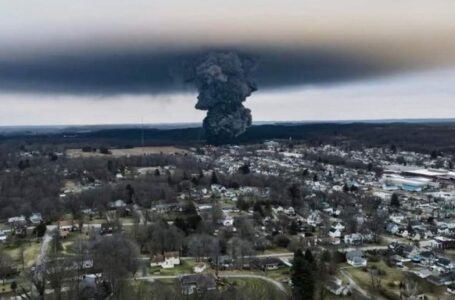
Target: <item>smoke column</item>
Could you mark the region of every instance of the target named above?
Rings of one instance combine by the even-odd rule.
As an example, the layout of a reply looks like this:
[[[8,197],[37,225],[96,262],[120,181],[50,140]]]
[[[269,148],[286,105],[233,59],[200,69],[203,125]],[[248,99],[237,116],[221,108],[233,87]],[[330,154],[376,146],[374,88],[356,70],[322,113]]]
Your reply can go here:
[[[207,114],[203,122],[203,127],[205,131],[207,142],[213,144],[221,144],[226,143],[243,133],[252,123],[251,111],[243,106],[243,102],[257,89],[255,82],[251,78],[251,73],[256,64],[251,58],[241,57],[237,54],[233,52],[213,52],[198,59],[187,68],[187,81],[193,82],[199,91],[198,101],[194,108],[201,110],[207,110]]]

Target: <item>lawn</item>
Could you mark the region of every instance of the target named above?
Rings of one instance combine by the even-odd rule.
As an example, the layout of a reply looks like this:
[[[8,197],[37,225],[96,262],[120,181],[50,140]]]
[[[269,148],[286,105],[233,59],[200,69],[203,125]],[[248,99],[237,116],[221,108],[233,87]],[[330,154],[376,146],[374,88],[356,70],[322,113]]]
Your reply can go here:
[[[282,253],[286,253],[290,252],[287,248],[277,247],[272,247],[274,248],[266,249],[263,254],[271,254]]]
[[[7,296],[2,294],[8,294],[12,292],[11,287],[11,283],[7,282],[6,281],[4,285],[2,280],[1,282],[0,280],[0,295]]]
[[[25,263],[27,267],[31,267],[35,262],[40,252],[41,244],[42,243],[32,242],[30,245],[26,246],[25,250],[24,251]]]
[[[161,275],[170,276],[193,273],[193,268],[196,263],[194,261],[186,260],[181,260],[181,264],[170,269],[164,269],[160,267],[150,267],[149,272],[149,274],[154,275]]]
[[[100,218],[96,216],[97,217],[93,217],[90,221],[89,218],[85,223],[85,225],[90,224],[102,224],[107,222],[108,221],[104,218]]]
[[[29,267],[33,265],[40,251],[41,243],[34,241],[18,240],[18,241],[11,243],[2,244],[0,247],[1,250],[13,259],[17,263],[21,262],[20,252],[21,254],[21,245],[24,250],[24,261],[26,266]]]
[[[79,232],[75,231],[77,232],[71,232],[66,238],[62,240],[61,244],[62,244],[63,251],[61,251],[65,254],[73,254],[73,251],[72,246],[76,240],[87,240],[88,236],[84,233]]]
[[[276,270],[274,270],[266,271],[265,274],[266,276],[271,278],[277,281],[284,282],[282,281],[287,281],[290,277],[290,269],[286,267],[282,267]]]
[[[390,267],[382,260],[378,262],[368,262],[368,268],[375,267],[384,272],[384,274],[378,276],[381,280],[381,284],[384,289],[388,293],[390,293],[390,295],[399,296],[399,284],[405,277],[405,275],[400,269]],[[355,268],[351,267],[345,269],[351,276],[356,283],[361,287],[366,290],[373,292],[372,289],[371,277],[370,273],[363,268]],[[378,299],[383,299],[383,298],[377,295]]]
[[[288,299],[288,296],[272,284],[264,280],[260,279],[249,279],[243,278],[241,279],[227,279],[223,280],[224,286],[222,286],[226,289],[232,286],[236,288],[238,294],[240,294],[246,299],[251,299],[272,300]]]

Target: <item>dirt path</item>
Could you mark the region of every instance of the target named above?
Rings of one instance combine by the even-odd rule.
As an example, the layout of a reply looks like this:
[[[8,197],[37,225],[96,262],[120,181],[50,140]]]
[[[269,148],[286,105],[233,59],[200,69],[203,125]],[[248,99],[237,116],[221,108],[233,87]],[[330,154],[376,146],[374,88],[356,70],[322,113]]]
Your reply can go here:
[[[367,291],[362,288],[356,283],[348,272],[342,269],[340,271],[345,277],[348,281],[350,286],[363,296],[368,299],[372,299]]]

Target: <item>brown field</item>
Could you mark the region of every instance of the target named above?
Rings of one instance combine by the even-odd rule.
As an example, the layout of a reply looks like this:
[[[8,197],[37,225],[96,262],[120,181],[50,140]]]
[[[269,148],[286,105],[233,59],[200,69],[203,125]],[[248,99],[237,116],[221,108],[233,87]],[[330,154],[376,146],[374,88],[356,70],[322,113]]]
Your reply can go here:
[[[111,156],[115,157],[130,156],[138,156],[150,154],[158,154],[162,153],[167,154],[176,154],[174,153],[183,154],[188,153],[189,151],[179,148],[171,146],[158,146],[154,147],[137,147],[125,149],[110,149],[111,154],[102,154],[98,152],[84,152],[80,149],[66,149],[66,155],[71,158],[86,157],[107,157]]]

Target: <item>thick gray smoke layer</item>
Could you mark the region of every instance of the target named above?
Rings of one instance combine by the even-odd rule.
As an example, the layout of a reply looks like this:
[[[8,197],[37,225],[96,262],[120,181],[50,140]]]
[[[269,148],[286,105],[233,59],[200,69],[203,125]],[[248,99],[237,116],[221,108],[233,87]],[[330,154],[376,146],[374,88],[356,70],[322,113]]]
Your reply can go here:
[[[211,53],[198,60],[190,66],[188,80],[195,84],[199,92],[198,101],[195,107],[200,110],[208,110],[207,115],[203,122],[203,126],[206,136],[208,142],[214,144],[221,144],[226,143],[244,132],[251,125],[252,121],[251,111],[243,106],[243,103],[257,88],[255,83],[250,76],[255,64],[254,59],[242,57],[233,52],[218,52]]]

